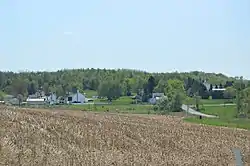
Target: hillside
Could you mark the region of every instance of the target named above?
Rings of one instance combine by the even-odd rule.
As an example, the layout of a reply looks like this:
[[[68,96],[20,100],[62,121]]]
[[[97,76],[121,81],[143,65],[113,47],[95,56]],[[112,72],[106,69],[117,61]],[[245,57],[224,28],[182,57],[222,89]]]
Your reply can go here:
[[[161,116],[133,115],[125,115],[83,112],[55,110],[54,111],[40,110],[17,109],[5,107],[0,107],[0,165],[20,165],[24,166],[33,165],[91,165],[100,165],[104,166],[117,165],[186,165],[198,166],[207,165],[213,166],[222,165],[233,165],[235,162],[231,148],[240,148],[244,156],[244,162],[250,164],[250,135],[249,131],[205,126],[185,123],[181,119],[177,118]]]
[[[11,94],[15,96],[19,94],[26,96],[34,93],[38,90],[41,89],[47,93],[50,92],[55,92],[59,95],[65,95],[66,92],[71,91],[74,87],[82,91],[87,90],[91,90],[98,91],[101,85],[110,85],[111,81],[113,86],[113,84],[119,85],[120,90],[123,95],[130,93],[137,93],[139,89],[143,89],[145,84],[148,80],[151,75],[155,78],[155,91],[164,91],[164,86],[169,79],[177,79],[183,81],[187,86],[191,86],[193,85],[188,85],[191,79],[192,80],[196,81],[195,86],[199,86],[195,88],[193,93],[199,92],[198,91],[203,88],[200,86],[200,82],[207,80],[207,82],[218,85],[220,84],[224,85],[228,82],[235,80],[222,74],[208,73],[200,72],[196,71],[188,73],[149,73],[141,71],[132,70],[124,69],[117,70],[95,69],[76,69],[72,70],[62,70],[55,72],[23,72],[19,73],[7,72],[0,72],[0,89],[7,94]]]

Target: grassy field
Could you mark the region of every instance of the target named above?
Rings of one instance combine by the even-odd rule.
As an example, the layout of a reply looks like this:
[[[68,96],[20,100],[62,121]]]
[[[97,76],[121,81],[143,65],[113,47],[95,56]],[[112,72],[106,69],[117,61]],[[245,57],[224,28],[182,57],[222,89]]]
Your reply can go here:
[[[216,106],[212,107],[203,107],[206,109],[200,111],[207,114],[216,115],[220,117],[215,119],[209,118],[205,118],[201,119],[195,118],[197,117],[189,118],[185,119],[186,121],[191,122],[205,124],[218,126],[233,127],[241,128],[250,130],[250,119],[239,119],[235,118],[236,112],[236,106]]]
[[[90,90],[86,90],[82,92],[85,93],[86,97],[88,98],[92,98],[93,96],[97,96],[97,91]]]
[[[127,96],[123,96],[117,99],[112,101],[112,105],[131,105],[131,104],[133,101],[132,97]],[[107,99],[98,99],[94,101],[96,102],[99,103],[97,102],[106,103],[107,101]]]
[[[225,104],[223,103],[228,102],[228,100],[224,99],[203,99],[202,98],[201,103],[205,105],[208,104]]]
[[[153,105],[141,104],[131,104],[133,100],[131,99],[133,98],[129,97],[125,96],[126,97],[120,97],[119,99],[115,100],[114,99],[110,105],[107,100],[108,99],[98,99],[94,100],[94,103],[90,103],[81,105],[61,105],[49,106],[51,105],[42,106],[40,107],[51,109],[59,109],[57,108],[64,109],[69,109],[86,111],[103,112],[107,112],[107,110],[110,112],[126,113],[139,114],[154,114],[155,112],[153,109]]]
[[[37,108],[52,109],[73,110],[85,111],[100,112],[104,112],[121,113],[140,114],[154,114],[156,113],[153,108],[155,107],[152,105],[143,105],[129,104],[125,105],[111,104],[95,104],[91,103],[93,104],[75,105],[51,105],[33,106],[22,106],[25,108]]]
[[[225,165],[234,165],[235,161],[231,148],[240,148],[244,156],[243,160],[245,165],[250,164],[250,132],[241,130],[236,130],[186,123],[182,121],[182,119],[169,116],[119,114],[84,112],[80,111],[28,109],[20,109],[9,107],[0,106],[0,165],[20,165],[24,166],[33,165],[39,166],[46,165],[66,165],[97,165],[108,166],[112,165],[116,166],[129,165],[186,165],[199,166],[208,165],[212,166]]]
[[[139,114],[154,114],[155,112],[152,105],[131,105],[133,104],[125,105],[111,104],[101,105],[89,104],[87,105],[75,105],[63,106],[67,109],[73,109],[82,110],[91,111],[100,112],[104,112],[108,110],[110,112],[126,113]]]
[[[112,104],[108,104],[107,99],[97,99],[93,102],[97,104],[95,104],[91,103],[82,105],[70,105],[50,106],[45,106],[48,108],[57,108],[59,107],[63,109],[68,109],[81,110],[90,111],[101,112],[109,110],[109,112],[129,113],[136,114],[153,114],[157,113],[153,110],[154,106],[145,104],[141,105],[142,104],[131,104],[133,100],[131,99],[133,98],[129,97],[125,96],[126,97],[120,97],[119,99],[115,100],[112,101]],[[202,103],[209,104],[223,104],[224,102],[224,100],[202,100]]]

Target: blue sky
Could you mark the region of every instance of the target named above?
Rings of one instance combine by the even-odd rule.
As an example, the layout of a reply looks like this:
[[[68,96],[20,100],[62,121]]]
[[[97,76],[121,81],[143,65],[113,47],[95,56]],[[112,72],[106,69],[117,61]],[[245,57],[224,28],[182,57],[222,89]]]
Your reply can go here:
[[[77,0],[0,0],[0,55],[1,61],[0,70],[22,71],[27,70],[55,70],[65,68],[128,68],[145,70],[153,72],[187,71],[200,70],[207,72],[224,73],[233,76],[238,75],[250,78],[250,0],[130,0],[97,0],[91,1]]]

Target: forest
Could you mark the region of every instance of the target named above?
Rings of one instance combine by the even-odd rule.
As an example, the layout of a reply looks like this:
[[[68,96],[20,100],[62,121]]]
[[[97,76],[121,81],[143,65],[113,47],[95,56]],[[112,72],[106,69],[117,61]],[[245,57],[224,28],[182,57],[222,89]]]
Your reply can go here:
[[[204,82],[211,84],[210,87],[215,86],[219,88],[225,88],[233,86],[236,81],[242,80],[242,84],[245,88],[250,86],[250,81],[245,80],[241,77],[229,77],[222,74],[199,72],[201,71],[186,72],[178,73],[180,72],[166,73],[151,73],[137,70],[123,69],[112,70],[110,69],[92,69],[65,69],[53,72],[22,72],[18,73],[10,72],[0,72],[0,98],[4,94],[8,94],[16,96],[19,95],[26,97],[31,94],[33,94],[39,90],[43,90],[47,94],[54,91],[59,96],[63,96],[69,92],[71,92],[77,88],[80,92],[87,90],[97,91],[99,96],[106,97],[109,99],[115,99],[121,96],[130,96],[133,94],[138,94],[143,93],[144,99],[146,101],[153,92],[165,93],[171,93],[171,88],[176,91],[180,86],[179,91],[183,91],[188,96],[198,95],[205,99],[212,95],[211,94],[204,84]]]

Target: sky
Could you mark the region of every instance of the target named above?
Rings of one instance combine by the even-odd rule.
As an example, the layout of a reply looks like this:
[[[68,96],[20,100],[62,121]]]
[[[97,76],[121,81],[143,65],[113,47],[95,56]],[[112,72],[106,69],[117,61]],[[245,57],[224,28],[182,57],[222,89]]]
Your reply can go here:
[[[243,76],[250,79],[250,0],[130,0],[50,0],[0,0],[0,70],[7,71],[51,71],[68,68],[124,68],[145,70],[150,72],[199,71],[222,73],[231,76]]]

